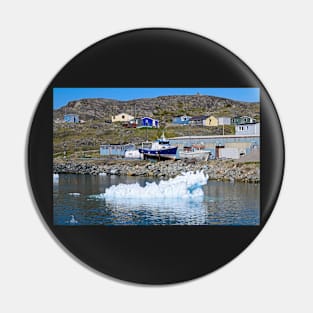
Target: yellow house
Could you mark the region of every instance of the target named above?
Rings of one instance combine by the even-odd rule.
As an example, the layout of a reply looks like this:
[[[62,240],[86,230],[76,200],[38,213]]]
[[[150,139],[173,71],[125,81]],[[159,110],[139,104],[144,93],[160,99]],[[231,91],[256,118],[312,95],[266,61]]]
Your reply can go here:
[[[206,126],[218,126],[219,122],[218,124],[218,119],[213,116],[211,116],[207,117],[207,118],[203,120],[203,125]]]
[[[127,122],[133,119],[134,119],[134,117],[126,113],[120,113],[120,114],[113,116],[112,117],[112,122]]]

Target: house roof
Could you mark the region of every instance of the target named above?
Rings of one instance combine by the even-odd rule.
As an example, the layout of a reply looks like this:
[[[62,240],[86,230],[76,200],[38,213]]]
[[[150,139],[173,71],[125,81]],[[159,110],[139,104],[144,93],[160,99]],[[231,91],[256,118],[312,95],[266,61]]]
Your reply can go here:
[[[184,115],[180,115],[176,116],[173,116],[173,118],[180,118],[185,117],[190,118],[190,116]]]
[[[235,116],[231,118],[249,118],[254,119],[252,117],[248,116]]]
[[[121,112],[123,113],[116,114],[115,116],[125,115],[132,116],[132,115],[127,113]]]
[[[203,116],[194,116],[190,118],[191,121],[196,120],[204,120],[209,117],[207,116],[201,115]]]
[[[258,122],[255,122],[251,123],[242,123],[237,125],[237,126],[241,126],[248,125],[246,126],[252,125],[261,124]]]
[[[143,117],[140,119],[149,119],[157,121],[159,120],[149,117]]]

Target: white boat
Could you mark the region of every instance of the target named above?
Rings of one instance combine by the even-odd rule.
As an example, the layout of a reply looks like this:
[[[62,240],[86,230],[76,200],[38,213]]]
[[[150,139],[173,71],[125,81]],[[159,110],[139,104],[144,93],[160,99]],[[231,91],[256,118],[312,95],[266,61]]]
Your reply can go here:
[[[139,159],[141,158],[141,154],[140,154],[139,150],[127,150],[125,153],[125,158],[128,159]]]
[[[205,151],[203,148],[205,147],[201,145],[194,145],[191,147],[187,147],[183,150],[185,151],[179,151],[179,157],[183,159],[185,158],[188,159],[192,159],[203,160],[207,161],[209,159],[211,152],[209,151]]]

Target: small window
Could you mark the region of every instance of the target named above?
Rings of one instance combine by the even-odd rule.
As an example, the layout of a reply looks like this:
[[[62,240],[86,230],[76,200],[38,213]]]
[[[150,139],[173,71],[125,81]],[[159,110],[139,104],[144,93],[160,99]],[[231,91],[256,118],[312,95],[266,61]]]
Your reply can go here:
[[[122,115],[122,119],[126,118],[124,117],[126,116]]]

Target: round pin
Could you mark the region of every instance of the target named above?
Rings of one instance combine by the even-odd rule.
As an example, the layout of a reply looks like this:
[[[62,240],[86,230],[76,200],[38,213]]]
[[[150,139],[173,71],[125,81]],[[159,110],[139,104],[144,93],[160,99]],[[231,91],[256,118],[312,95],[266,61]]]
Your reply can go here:
[[[189,280],[214,271],[235,258],[250,244],[263,228],[275,205],[281,185],[284,166],[284,146],[281,126],[273,103],[263,85],[246,64],[228,50],[213,41],[185,31],[152,28],[129,31],[105,39],[91,46],[72,59],[54,78],[42,96],[33,119],[28,142],[28,162],[29,178],[36,203],[48,227],[69,252],[89,266],[102,273],[126,281],[149,284],[165,284]]]

